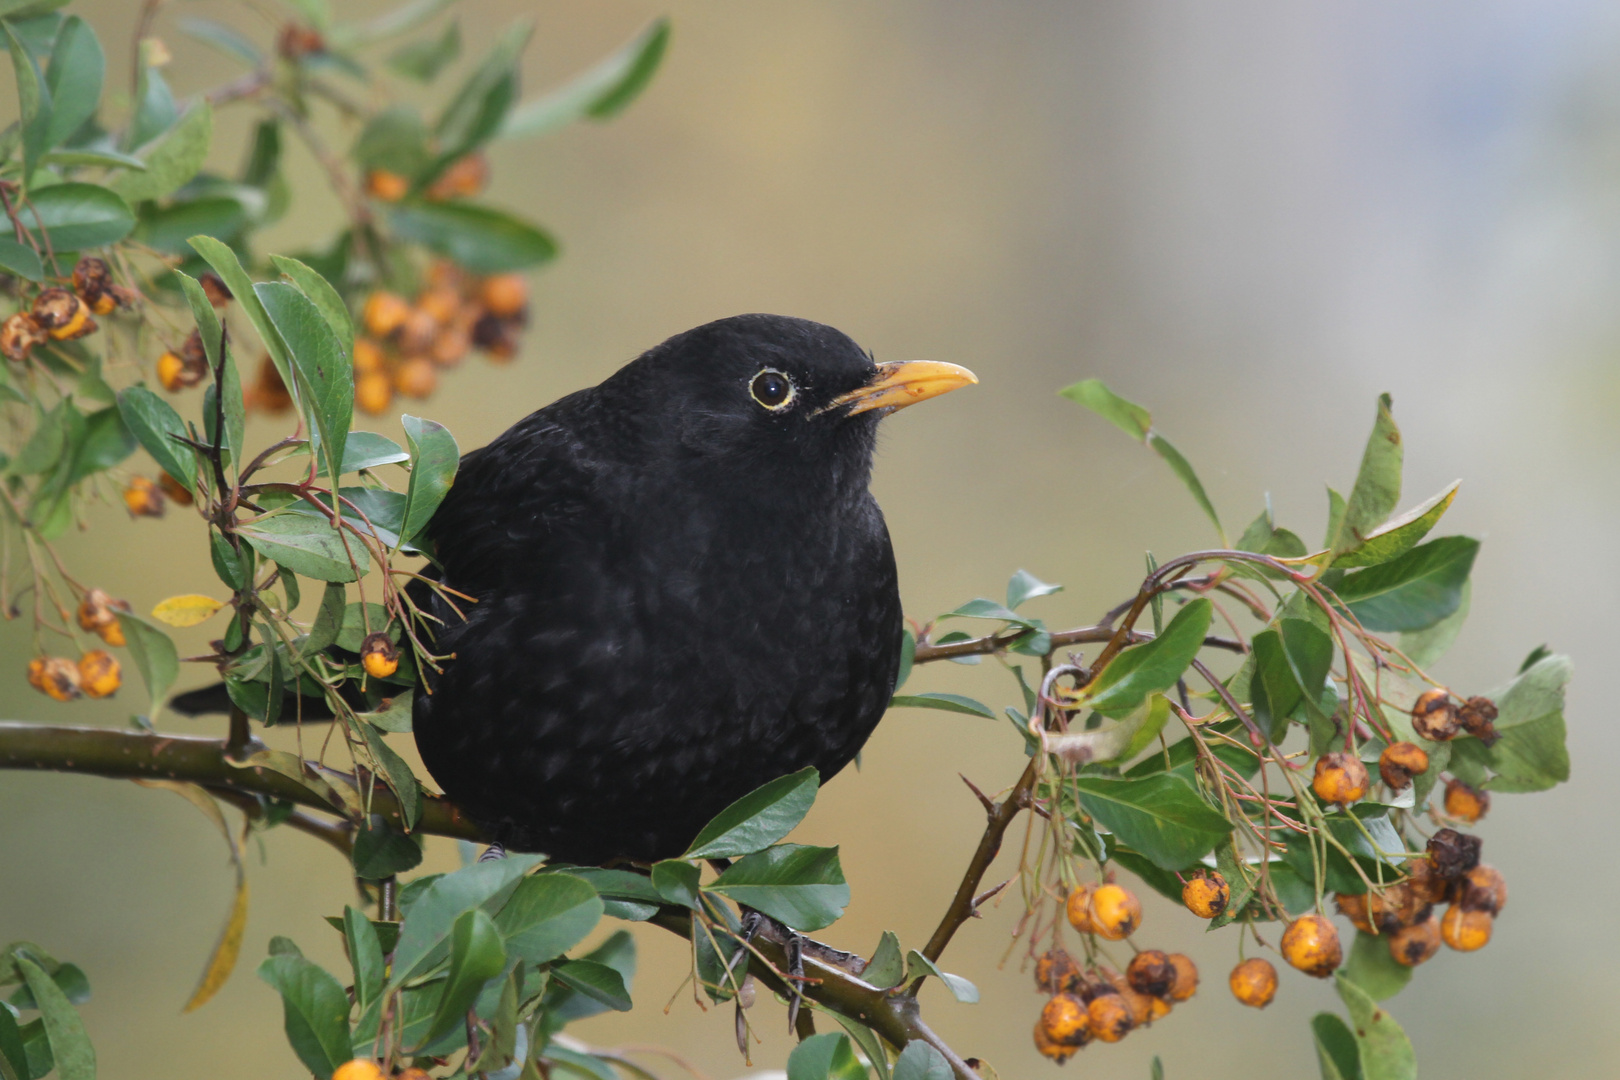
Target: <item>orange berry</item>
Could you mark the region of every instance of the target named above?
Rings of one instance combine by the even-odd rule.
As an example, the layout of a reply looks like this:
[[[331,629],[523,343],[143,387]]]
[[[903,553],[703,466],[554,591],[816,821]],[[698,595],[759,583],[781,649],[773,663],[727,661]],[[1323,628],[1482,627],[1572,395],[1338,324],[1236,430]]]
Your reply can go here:
[[[55,700],[64,702],[74,700],[81,696],[80,676],[78,665],[71,660],[61,657],[47,657],[42,660],[37,671],[30,664],[29,677],[30,684]]]
[[[1096,1038],[1104,1042],[1113,1043],[1120,1041],[1135,1025],[1128,1004],[1118,992],[1102,992],[1093,997],[1088,1007],[1088,1013],[1091,1031]]]
[[[1281,952],[1291,966],[1314,977],[1325,978],[1341,965],[1343,957],[1342,949],[1336,929],[1328,919],[1320,915],[1308,914],[1295,919],[1284,932],[1281,942]]]
[[[527,282],[525,276],[515,273],[509,273],[487,277],[479,284],[478,299],[485,310],[500,318],[511,318],[522,314],[526,308],[528,297]]]
[[[1474,951],[1481,948],[1489,942],[1493,927],[1493,916],[1486,910],[1468,910],[1459,904],[1453,904],[1447,910],[1441,921],[1441,937],[1446,945],[1457,951]]]
[[[1053,947],[1037,959],[1035,970],[1036,989],[1053,994],[1077,989],[1081,976],[1080,967],[1067,951],[1059,947]]]
[[[1392,790],[1401,790],[1411,783],[1413,777],[1427,772],[1429,765],[1428,754],[1412,742],[1401,741],[1390,744],[1380,753],[1379,768],[1381,777]]]
[[[1078,1046],[1067,1046],[1053,1041],[1047,1033],[1043,1020],[1038,1017],[1032,1035],[1035,1047],[1040,1054],[1057,1064],[1063,1064],[1078,1050]]]
[[[27,681],[30,686],[41,692],[45,692],[45,682],[44,678],[46,659],[41,657],[35,657],[30,660],[27,666]]]
[[[1312,788],[1323,802],[1344,805],[1358,801],[1366,795],[1369,783],[1368,773],[1363,763],[1351,753],[1339,751],[1322,755],[1316,762]]]
[[[1149,1026],[1152,1021],[1168,1014],[1170,1007],[1167,1003],[1159,998],[1139,991],[1130,984],[1128,978],[1110,970],[1104,969],[1104,976],[1112,988],[1124,1002],[1130,1015],[1133,1027]]]
[[[354,372],[358,375],[381,371],[386,367],[386,358],[378,343],[364,337],[355,340],[352,360]]]
[[[1207,871],[1202,874],[1189,878],[1183,886],[1182,897],[1184,905],[1197,916],[1204,919],[1213,919],[1224,912],[1230,899],[1230,887],[1219,872]]]
[[[386,1080],[386,1075],[378,1064],[368,1059],[353,1059],[339,1066],[331,1075],[331,1080]]]
[[[115,617],[111,622],[97,629],[98,634],[106,644],[116,647],[124,647],[127,643],[120,621]]]
[[[116,618],[113,608],[114,601],[105,591],[98,588],[93,588],[87,591],[77,610],[77,622],[81,628],[90,631],[99,631],[101,627],[113,622]]]
[[[164,512],[164,497],[160,488],[149,479],[143,476],[135,476],[130,479],[129,484],[123,492],[123,498],[130,513],[134,516],[143,516],[162,517]]]
[[[381,201],[394,202],[403,198],[409,192],[410,182],[406,177],[386,170],[374,169],[366,174],[365,185],[367,194]]]
[[[1078,884],[1068,895],[1065,906],[1068,920],[1073,928],[1083,933],[1093,933],[1094,929],[1090,913],[1090,887]]]
[[[55,287],[43,290],[35,299],[32,309],[33,320],[52,338],[59,340],[69,340],[84,336],[95,331],[98,327],[91,317],[88,305],[72,292],[66,289]]]
[[[1441,944],[1441,927],[1438,919],[1431,915],[1427,919],[1407,927],[1403,927],[1388,935],[1387,946],[1391,957],[1402,966],[1412,967],[1424,963],[1436,954]]]
[[[368,635],[362,643],[361,654],[362,665],[367,674],[374,678],[385,678],[394,674],[400,664],[398,651],[385,632],[375,632]]]
[[[1467,910],[1487,912],[1494,916],[1506,906],[1507,888],[1503,876],[1493,867],[1486,864],[1480,864],[1466,872],[1458,883],[1458,903]]]
[[[1170,990],[1169,999],[1174,1002],[1184,1002],[1195,995],[1199,980],[1198,970],[1195,963],[1186,954],[1170,953],[1169,959],[1175,970],[1175,978]]]
[[[1130,987],[1138,993],[1156,997],[1167,997],[1176,980],[1176,969],[1168,954],[1155,948],[1139,952],[1130,962],[1126,971],[1126,979]]]
[[[362,322],[368,334],[376,338],[386,338],[400,328],[410,311],[409,306],[396,294],[380,290],[372,293],[367,297],[362,309]]]
[[[426,194],[428,199],[438,201],[478,194],[487,183],[489,175],[488,163],[482,154],[476,152],[456,159],[427,187]]]
[[[430,349],[439,329],[438,321],[428,312],[414,307],[407,314],[398,332],[399,348],[407,354],[424,353]]]
[[[186,385],[182,381],[185,369],[184,361],[174,351],[165,351],[160,357],[156,365],[155,372],[159,382],[169,392],[176,392]]]
[[[1475,823],[1485,816],[1491,803],[1489,794],[1474,788],[1456,779],[1447,780],[1444,798],[1444,806],[1446,815],[1470,824]]]
[[[451,260],[439,258],[430,262],[425,273],[425,280],[429,288],[447,287],[460,291],[467,277],[462,268]]]
[[[449,325],[456,319],[463,306],[462,297],[456,289],[449,287],[438,287],[427,290],[418,297],[415,304],[416,309],[426,313],[440,325]]]
[[[425,398],[432,394],[437,384],[437,372],[431,360],[424,356],[413,356],[405,360],[396,371],[394,375],[394,388],[402,395],[415,398]]]
[[[1069,993],[1061,993],[1052,997],[1042,1009],[1040,1024],[1049,1040],[1061,1046],[1072,1047],[1082,1046],[1089,1042],[1092,1034],[1087,1005],[1078,997]]]
[[[1449,692],[1438,687],[1423,693],[1414,705],[1411,713],[1414,731],[1421,737],[1435,742],[1451,740],[1459,732],[1459,721],[1456,710],[1450,701]]]
[[[389,407],[393,394],[392,382],[387,374],[381,371],[363,373],[355,381],[355,398],[357,406],[364,412],[374,415],[382,413]]]
[[[1256,1008],[1263,1008],[1270,1004],[1274,998],[1278,987],[1278,978],[1276,970],[1270,962],[1262,958],[1255,957],[1242,962],[1233,969],[1229,977],[1229,986],[1234,997],[1242,1004]]]
[[[78,663],[80,687],[87,696],[94,698],[107,697],[115,693],[121,684],[121,669],[118,661],[106,651],[97,649],[84,653]]]
[[[1130,891],[1116,884],[1103,884],[1091,893],[1089,909],[1092,923],[1096,933],[1107,940],[1117,941],[1126,938],[1139,927],[1142,917],[1141,902]]]
[[[158,483],[164,494],[170,499],[180,505],[188,506],[194,503],[194,495],[192,491],[165,471],[159,474]]]
[[[430,351],[430,357],[435,364],[442,367],[450,367],[459,364],[470,350],[471,342],[467,333],[459,328],[449,327],[441,330],[435,338]]]

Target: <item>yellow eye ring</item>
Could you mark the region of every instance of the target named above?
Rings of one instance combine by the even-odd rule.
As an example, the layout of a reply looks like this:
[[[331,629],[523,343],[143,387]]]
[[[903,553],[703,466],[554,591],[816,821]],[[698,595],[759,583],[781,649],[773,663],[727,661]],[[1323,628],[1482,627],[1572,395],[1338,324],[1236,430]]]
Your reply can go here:
[[[784,373],[774,368],[764,368],[754,376],[749,385],[750,395],[763,407],[772,411],[778,411],[788,406],[796,398],[796,388],[791,378]]]

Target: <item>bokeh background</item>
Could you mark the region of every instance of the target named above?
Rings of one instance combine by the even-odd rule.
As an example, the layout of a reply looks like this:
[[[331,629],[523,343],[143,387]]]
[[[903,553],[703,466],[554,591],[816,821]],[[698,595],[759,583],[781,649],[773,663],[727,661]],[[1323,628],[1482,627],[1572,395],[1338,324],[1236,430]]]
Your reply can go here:
[[[1620,528],[1620,8],[1590,0],[1457,2],[781,2],[463,0],[467,57],[519,13],[539,22],[525,65],[531,91],[564,79],[664,12],[676,28],[664,71],[621,119],[495,150],[493,197],[549,224],[567,248],[535,281],[534,324],[516,365],[466,364],[424,409],[474,447],[537,405],[592,382],[672,332],[737,311],[794,313],[839,325],[883,359],[929,357],[970,365],[983,384],[889,421],[875,484],[895,537],[907,610],[920,618],[1000,589],[1018,566],[1068,587],[1036,609],[1054,625],[1087,622],[1135,587],[1144,558],[1206,545],[1208,526],[1157,458],[1052,391],[1093,374],[1154,409],[1157,423],[1199,467],[1230,528],[1240,530],[1270,496],[1282,523],[1315,538],[1325,521],[1324,483],[1350,484],[1379,391],[1392,391],[1407,445],[1407,505],[1464,477],[1447,528],[1483,536],[1470,621],[1438,674],[1469,692],[1499,685],[1540,642],[1574,653],[1578,671],[1568,710],[1574,781],[1551,793],[1503,798],[1481,830],[1514,895],[1488,950],[1440,956],[1392,1003],[1431,1078],[1611,1075],[1619,1048],[1615,828],[1620,740],[1605,685],[1620,645],[1614,560]],[[251,975],[271,934],[288,934],[324,961],[339,962],[338,939],[319,919],[354,897],[338,857],[302,835],[270,833],[250,870],[254,902],[241,969],[213,1004],[180,1015],[228,905],[231,878],[218,835],[173,796],[99,779],[0,772],[0,940],[27,937],[88,969],[96,995],[85,1011],[106,1077],[296,1077],[274,993]],[[946,901],[982,824],[958,771],[990,789],[1012,782],[1023,758],[1005,725],[903,709],[888,717],[854,769],[830,785],[798,838],[841,845],[856,901],[830,938],[865,952],[885,928],[920,943]],[[1143,1077],[1156,1053],[1171,1077],[1314,1076],[1308,1016],[1338,1006],[1330,987],[1291,974],[1266,1013],[1243,1010],[1223,990],[1236,942],[1149,896],[1143,942],[1190,952],[1204,969],[1205,992],[1165,1022],[1068,1065],[1088,1077]],[[926,989],[926,1016],[959,1050],[989,1059],[1004,1077],[1046,1075],[1028,1040],[1040,1001],[1017,966],[998,967],[1016,914],[1009,905],[966,927],[944,964],[980,984],[986,1002],[970,1008]],[[593,1042],[668,1045],[717,1080],[742,1075],[727,1009],[702,1011],[677,989],[687,960],[675,938],[639,929],[638,1010],[580,1026]],[[110,507],[66,551],[85,577],[145,609],[168,594],[212,588],[194,519],[132,522]],[[24,628],[0,627],[0,715],[60,722],[68,714],[23,685]],[[162,24],[178,92],[195,92],[235,74],[228,62]],[[273,239],[299,248],[337,222],[310,162],[294,157],[304,205]],[[110,46],[110,85],[125,87],[134,2],[76,3]],[[995,670],[938,665],[915,674],[913,688],[960,690],[1005,704],[1010,684]],[[272,5],[200,0],[170,5],[269,35]],[[74,707],[74,721],[124,724],[132,701]],[[778,1068],[790,1045],[773,1020],[755,1065]],[[239,160],[244,105],[214,150],[222,167]],[[455,866],[455,845],[432,841],[429,866]]]

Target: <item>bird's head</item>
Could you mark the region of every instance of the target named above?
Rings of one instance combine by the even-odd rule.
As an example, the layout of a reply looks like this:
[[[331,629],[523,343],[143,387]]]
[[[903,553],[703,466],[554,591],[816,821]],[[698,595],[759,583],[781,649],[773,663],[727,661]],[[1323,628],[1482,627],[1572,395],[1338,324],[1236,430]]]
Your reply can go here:
[[[753,470],[760,479],[778,482],[790,474],[817,474],[840,483],[858,479],[864,489],[879,419],[894,411],[979,380],[968,369],[932,360],[877,363],[842,332],[817,322],[783,316],[750,314],[715,321],[678,335],[649,351],[603,386],[638,398],[664,438],[670,439],[687,466],[732,471]]]

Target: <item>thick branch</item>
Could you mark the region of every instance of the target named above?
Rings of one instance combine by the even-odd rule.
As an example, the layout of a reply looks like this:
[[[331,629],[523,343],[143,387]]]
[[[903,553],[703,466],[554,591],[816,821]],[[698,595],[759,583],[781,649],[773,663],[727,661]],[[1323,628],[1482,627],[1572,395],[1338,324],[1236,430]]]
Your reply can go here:
[[[262,795],[337,814],[345,812],[313,788],[265,767],[238,767],[227,758],[225,741],[198,737],[135,733],[116,729],[0,722],[0,768],[53,770],[124,779],[157,777],[190,781],[212,789]],[[424,793],[417,832],[474,840],[484,839],[479,829],[448,800]],[[402,827],[403,821],[397,799],[380,783],[371,794],[371,811]],[[316,766],[310,766],[330,784],[354,787],[352,776]]]

